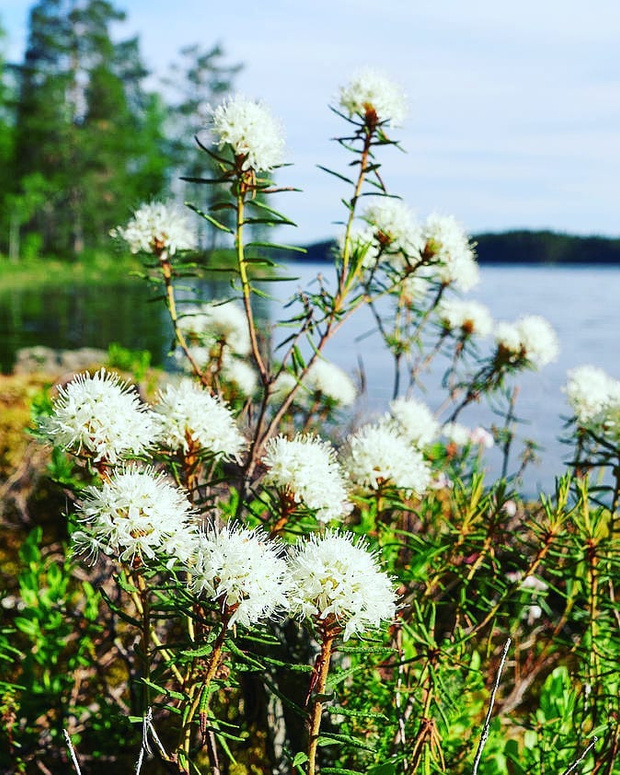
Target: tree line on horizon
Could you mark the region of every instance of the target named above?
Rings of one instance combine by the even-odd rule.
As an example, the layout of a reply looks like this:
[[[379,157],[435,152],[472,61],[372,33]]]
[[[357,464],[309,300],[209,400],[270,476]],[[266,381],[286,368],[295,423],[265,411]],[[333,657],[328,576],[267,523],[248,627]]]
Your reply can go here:
[[[106,244],[110,227],[126,220],[132,208],[151,198],[184,195],[180,176],[209,176],[210,158],[198,149],[193,137],[201,130],[200,107],[228,92],[242,65],[229,63],[220,44],[207,49],[199,45],[183,47],[158,91],[150,87],[138,37],[118,40],[113,33],[127,16],[109,0],[36,0],[29,12],[27,41],[22,62],[8,62],[2,52],[7,39],[0,22],[0,254],[13,259],[43,255],[74,258]]]
[[[472,240],[479,263],[484,264],[514,264],[583,265],[587,264],[606,265],[620,265],[620,239],[600,236],[581,236],[544,230],[522,230],[487,232],[473,235]],[[305,257],[309,261],[333,262],[333,252],[337,245],[336,241],[327,240],[308,245]],[[302,258],[299,254],[292,253],[286,257],[290,260]]]

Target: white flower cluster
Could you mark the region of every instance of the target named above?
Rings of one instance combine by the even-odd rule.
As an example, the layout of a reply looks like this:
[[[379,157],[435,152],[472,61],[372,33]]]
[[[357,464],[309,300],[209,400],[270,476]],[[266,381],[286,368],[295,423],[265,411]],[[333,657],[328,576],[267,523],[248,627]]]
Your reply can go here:
[[[189,568],[194,592],[219,602],[230,617],[229,624],[238,623],[247,627],[288,608],[287,594],[290,584],[286,563],[282,556],[282,548],[277,542],[255,530],[249,530],[237,525],[227,525],[218,529],[211,525],[199,538],[196,553]]]
[[[347,487],[333,448],[329,443],[313,435],[298,435],[291,441],[282,436],[271,439],[266,446],[262,463],[268,468],[263,482],[288,494],[294,501],[314,511],[318,520],[324,522],[341,519],[351,508],[348,499]]]
[[[339,108],[350,118],[358,117],[366,121],[370,115],[380,124],[389,123],[393,126],[401,126],[407,111],[407,102],[403,90],[386,76],[372,68],[363,68],[354,74],[348,84],[340,88],[338,99]]]
[[[256,390],[258,382],[257,373],[248,362],[241,357],[236,356],[225,351],[223,355],[222,364],[221,377],[223,381],[232,385],[236,388],[238,392],[245,396],[252,396]]]
[[[557,335],[547,320],[540,316],[530,315],[521,318],[514,323],[501,322],[496,326],[495,337],[497,342],[500,347],[518,361],[523,360],[535,368],[541,368],[558,358],[559,346]]]
[[[363,217],[368,225],[354,232],[351,237],[354,250],[362,255],[361,264],[367,270],[375,269],[378,260],[398,272],[419,265],[416,275],[407,275],[405,279],[415,283],[410,290],[415,297],[422,296],[431,280],[467,292],[479,282],[479,269],[473,248],[465,231],[454,217],[432,214],[422,223],[417,221],[412,210],[400,200],[383,197],[378,203],[366,209]]]
[[[296,377],[291,372],[283,370],[278,375],[273,384],[271,395],[271,399],[275,402],[281,404],[287,398],[289,394],[298,383]],[[295,397],[295,403],[302,403],[301,398],[305,393],[307,398],[307,392],[303,386]]]
[[[255,392],[257,385],[257,376],[255,370],[244,359],[251,351],[250,331],[245,313],[241,306],[231,301],[214,301],[187,308],[179,321],[180,329],[189,342],[190,353],[198,365],[203,368],[210,368],[216,365],[221,379],[234,387],[243,395],[250,396]],[[183,353],[178,357],[186,368],[187,363]]]
[[[242,167],[257,172],[270,170],[283,163],[284,157],[284,133],[281,124],[274,118],[269,110],[263,103],[252,100],[239,94],[228,99],[211,111],[212,128],[217,138],[217,143],[220,149],[227,145],[231,147],[236,157],[243,159]]]
[[[353,482],[360,487],[376,490],[385,485],[391,486],[421,495],[427,488],[430,481],[430,470],[421,453],[414,447],[388,421],[375,424],[364,425],[348,439],[348,449],[343,464]]]
[[[568,371],[568,380],[564,389],[570,406],[578,422],[583,425],[599,422],[604,416],[606,409],[620,402],[620,381],[611,377],[601,368],[589,365],[583,365]]]
[[[427,250],[433,254],[434,272],[441,283],[453,286],[463,291],[468,291],[479,282],[479,270],[473,249],[468,236],[462,227],[453,216],[444,216],[437,214],[430,214],[427,219],[423,228],[424,239],[427,246]]]
[[[168,449],[188,451],[191,446],[224,458],[238,460],[245,445],[245,441],[229,409],[224,403],[190,380],[183,380],[178,386],[170,385],[160,392],[158,403],[154,406],[154,410],[160,421],[159,439]]]
[[[347,373],[337,365],[318,357],[312,365],[300,386],[294,400],[297,405],[304,406],[312,403],[314,399],[318,398],[342,407],[350,406],[356,401],[357,391],[353,382]],[[282,371],[275,380],[272,392],[272,400],[281,404],[298,383],[298,379],[291,372]]]
[[[156,422],[148,407],[141,402],[135,388],[124,382],[115,374],[102,369],[94,375],[81,374],[65,386],[58,388],[58,396],[54,403],[53,414],[42,422],[41,429],[52,443],[78,455],[91,456],[94,462],[104,462],[114,464],[125,457],[133,455],[141,455],[153,445],[156,435]]]
[[[204,346],[210,348],[217,344],[224,348],[229,352],[240,355],[246,355],[250,352],[251,346],[249,329],[247,319],[244,311],[237,303],[229,302],[214,301],[187,309],[179,321],[180,330],[191,340],[197,340]]]
[[[493,447],[495,442],[491,433],[485,429],[479,426],[473,429],[471,429],[457,422],[445,423],[442,428],[442,432],[449,442],[457,446],[462,446],[477,445],[489,449]]]
[[[367,208],[364,214],[364,219],[369,225],[368,233],[373,242],[365,260],[364,265],[370,268],[375,261],[381,247],[390,256],[389,260],[393,264],[398,261],[396,268],[402,268],[407,257],[417,258],[423,249],[425,243],[420,225],[416,220],[413,211],[401,200],[383,197],[378,203]]]
[[[432,442],[439,430],[439,424],[429,407],[423,402],[416,399],[397,398],[390,402],[390,412],[395,421],[395,429],[410,443],[417,447],[422,448]]]
[[[613,378],[602,369],[591,365],[583,365],[569,371],[567,384],[563,389],[567,396],[568,401],[576,420],[579,425],[604,436],[615,443],[620,442],[620,380]]]
[[[445,299],[439,304],[438,315],[441,325],[447,330],[452,332],[457,331],[460,337],[467,337],[474,334],[482,337],[489,336],[493,327],[493,320],[487,307],[476,301],[456,299]]]
[[[163,254],[172,255],[178,251],[196,249],[196,232],[190,225],[187,216],[177,206],[154,202],[141,205],[134,213],[134,216],[125,227],[117,227],[110,232],[112,236],[122,238],[127,242],[132,253],[144,252],[159,255]]]
[[[328,531],[323,537],[313,536],[296,547],[288,565],[291,579],[290,610],[292,615],[312,619],[330,629],[336,626],[343,629],[343,637],[345,641],[356,633],[360,633],[370,628],[378,628],[382,621],[393,619],[396,611],[396,595],[390,578],[380,569],[377,557],[369,551],[364,539],[356,541],[349,535]]]
[[[73,534],[76,551],[89,554],[95,559],[100,551],[138,569],[160,559],[170,568],[177,562],[189,573],[193,593],[219,604],[229,623],[249,627],[269,617],[288,611],[294,616],[309,619],[325,628],[325,633],[343,634],[344,640],[395,617],[396,595],[389,577],[380,570],[376,555],[368,551],[366,541],[330,531],[299,542],[285,559],[282,545],[258,529],[250,530],[234,523],[220,527],[210,524],[204,532],[195,525],[195,516],[184,494],[151,469],[121,468],[100,486],[87,488],[79,508],[79,519],[84,527]]]
[[[310,368],[304,382],[305,387],[313,394],[319,394],[329,401],[344,407],[352,405],[356,399],[357,393],[355,386],[349,376],[339,366],[318,357]]]
[[[249,530],[234,524],[218,528],[211,526],[198,539],[198,547],[189,568],[194,593],[218,602],[230,618],[229,623],[247,626],[286,611],[293,616],[325,625],[328,631],[342,632],[344,640],[394,618],[397,597],[390,579],[380,568],[377,556],[368,550],[365,540],[355,540],[351,535],[328,531],[320,537],[316,534],[294,546],[285,559],[281,545],[257,529]]]
[[[163,554],[169,563],[176,559],[186,563],[194,549],[197,534],[190,505],[183,492],[168,483],[162,475],[156,474],[151,468],[139,469],[118,469],[101,487],[88,487],[79,507],[80,521],[86,526],[72,535],[77,552],[87,552],[96,557],[98,551],[130,564],[147,562]]]

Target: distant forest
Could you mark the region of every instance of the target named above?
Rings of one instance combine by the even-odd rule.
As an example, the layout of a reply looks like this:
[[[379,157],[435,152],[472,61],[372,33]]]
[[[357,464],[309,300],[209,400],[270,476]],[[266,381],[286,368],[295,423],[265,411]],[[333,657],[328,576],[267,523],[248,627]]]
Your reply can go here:
[[[472,236],[479,262],[483,264],[577,264],[620,265],[620,238],[608,238],[597,236],[578,236],[546,231],[515,230],[497,233],[484,233]],[[306,245],[307,253],[303,258],[315,261],[329,261],[335,244],[332,240]],[[301,258],[300,254],[290,254],[289,259]]]
[[[229,62],[221,46],[189,45],[181,50],[155,91],[142,58],[139,37],[122,38],[122,27],[127,15],[110,0],[37,0],[30,5],[25,50],[21,61],[6,61],[7,41],[0,17],[0,258],[6,255],[12,260],[51,256],[74,260],[90,250],[109,249],[109,228],[125,221],[134,206],[152,198],[189,198],[205,210],[218,195],[217,188],[178,182],[180,177],[214,177],[214,162],[193,141],[205,124],[199,106],[217,102],[232,89],[241,65]],[[217,248],[215,229],[199,236],[202,249]]]

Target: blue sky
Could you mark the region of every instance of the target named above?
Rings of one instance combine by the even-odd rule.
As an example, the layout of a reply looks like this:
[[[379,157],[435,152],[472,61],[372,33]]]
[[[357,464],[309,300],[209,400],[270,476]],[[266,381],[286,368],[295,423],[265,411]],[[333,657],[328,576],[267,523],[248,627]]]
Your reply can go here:
[[[347,191],[315,167],[318,163],[344,172],[349,159],[330,139],[343,129],[328,107],[338,89],[358,67],[371,65],[403,84],[410,106],[406,126],[392,134],[402,142],[406,155],[389,148],[382,158],[384,177],[391,192],[400,195],[422,217],[432,211],[454,214],[470,232],[516,228],[547,228],[581,234],[620,235],[620,0],[521,0],[512,4],[488,0],[329,0],[216,3],[211,0],[119,0],[129,17],[117,32],[122,38],[139,33],[144,60],[153,72],[163,74],[180,47],[197,42],[207,47],[221,41],[231,62],[246,63],[236,85],[245,94],[263,99],[286,126],[287,156],[294,166],[279,173],[279,183],[303,188],[303,193],[282,196],[277,204],[299,224],[286,238],[299,243],[333,236],[343,213],[339,200]],[[9,33],[10,55],[18,59],[23,49],[28,1],[3,0],[0,16]]]

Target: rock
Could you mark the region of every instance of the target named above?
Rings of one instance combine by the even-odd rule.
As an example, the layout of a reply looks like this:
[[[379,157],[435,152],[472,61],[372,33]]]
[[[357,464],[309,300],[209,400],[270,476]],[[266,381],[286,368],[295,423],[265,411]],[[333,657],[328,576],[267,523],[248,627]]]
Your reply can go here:
[[[69,372],[80,371],[90,367],[96,367],[106,362],[109,354],[104,350],[86,347],[73,350],[58,350],[43,346],[18,349],[13,373],[18,375],[22,374],[45,373],[52,377],[59,377]]]

